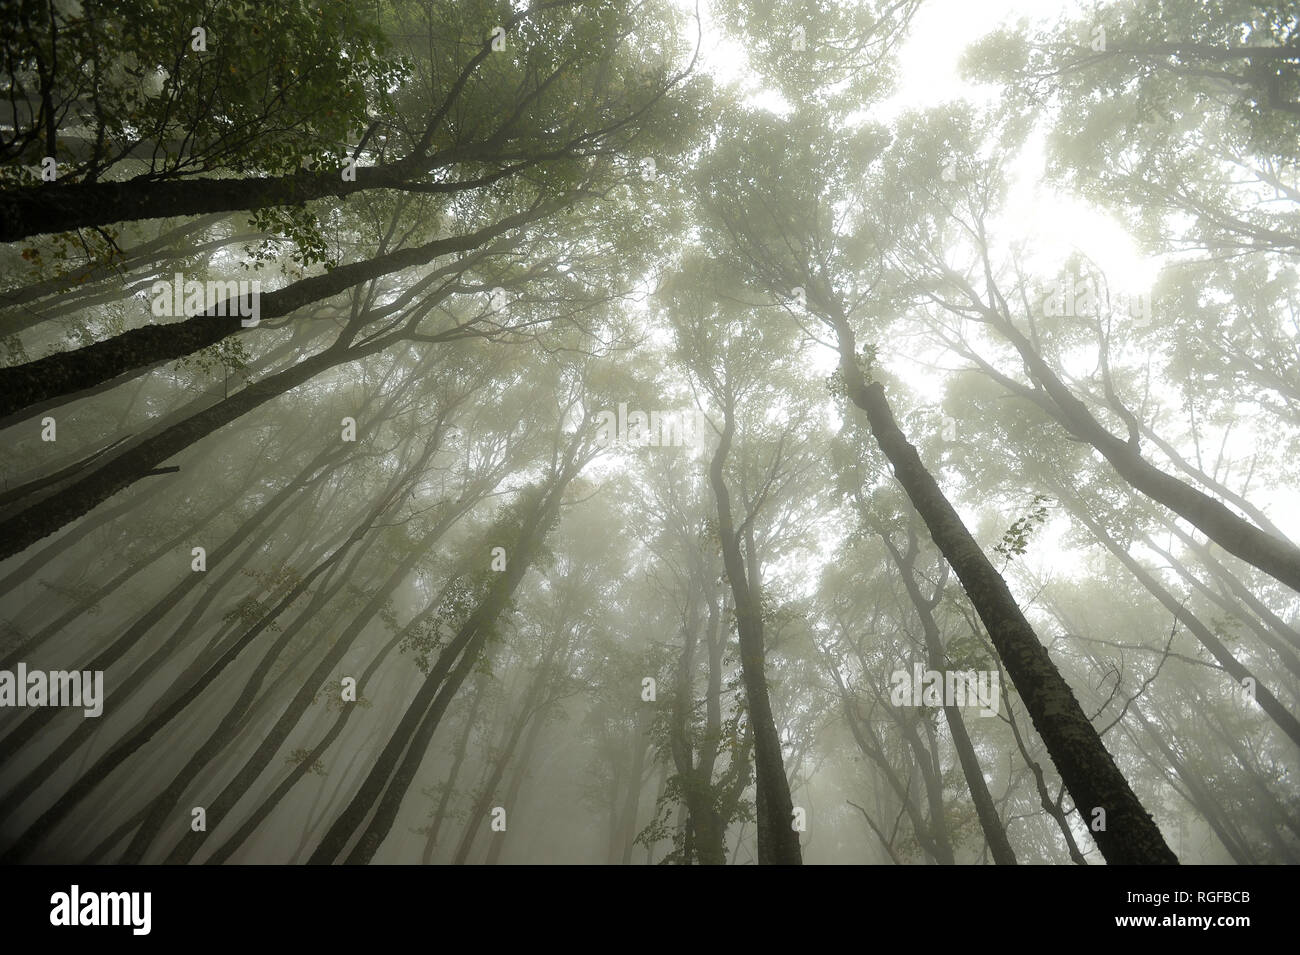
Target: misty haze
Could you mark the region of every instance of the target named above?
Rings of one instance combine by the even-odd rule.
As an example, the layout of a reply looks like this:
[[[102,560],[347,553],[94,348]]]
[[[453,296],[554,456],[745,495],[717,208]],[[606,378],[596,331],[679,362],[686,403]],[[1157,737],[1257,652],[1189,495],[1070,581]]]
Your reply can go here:
[[[173,864],[1298,864],[1300,855],[1300,11],[1295,2],[960,0],[323,0],[14,0],[0,10],[0,863]],[[62,924],[77,925],[78,886],[65,885]]]

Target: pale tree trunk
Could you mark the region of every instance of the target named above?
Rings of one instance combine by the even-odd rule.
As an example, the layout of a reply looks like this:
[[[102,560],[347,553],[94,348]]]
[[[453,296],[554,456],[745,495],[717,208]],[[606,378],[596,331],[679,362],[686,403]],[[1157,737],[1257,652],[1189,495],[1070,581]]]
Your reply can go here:
[[[455,746],[452,764],[448,771],[443,790],[431,819],[422,856],[422,864],[428,865],[433,863],[433,857],[455,786],[465,759],[479,709],[484,698],[488,680],[482,675],[476,683],[467,712],[464,726]]]
[[[959,707],[945,704],[943,708],[956,751],[984,834],[996,864],[1016,864],[1016,858],[984,778],[983,773]],[[945,667],[945,656],[942,638],[932,612],[942,597],[943,582],[937,587],[933,596],[925,599],[915,580],[915,562],[918,550],[916,537],[909,527],[907,552],[900,552],[886,533],[880,533],[902,577],[906,590],[922,624],[930,667],[941,672]]]

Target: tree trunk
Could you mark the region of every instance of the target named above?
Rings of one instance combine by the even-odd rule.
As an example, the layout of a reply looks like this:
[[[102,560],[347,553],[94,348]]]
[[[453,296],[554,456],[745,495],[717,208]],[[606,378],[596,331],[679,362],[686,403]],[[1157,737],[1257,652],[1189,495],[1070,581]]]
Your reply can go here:
[[[944,711],[956,751],[983,831],[996,865],[1014,865],[1017,861],[989,791],[960,709],[955,706],[944,705]],[[930,600],[922,595],[915,580],[914,569],[917,547],[916,537],[909,528],[909,546],[906,554],[899,551],[887,534],[881,535],[902,577],[906,590],[922,624],[930,667],[941,672],[945,667],[945,656],[942,638],[932,612],[942,593],[941,586]]]
[[[382,344],[372,343],[352,349],[329,348],[269,378],[250,384],[236,394],[142,442],[128,453],[120,456],[0,524],[0,560],[19,553],[34,543],[87,513],[114,494],[137,481],[154,467],[232,421],[305,382],[326,369],[361,358],[380,349]]]
[[[213,828],[234,808],[277,752],[307,710],[315,701],[320,688],[354,644],[374,616],[381,610],[391,594],[409,575],[411,571],[470,505],[466,502],[439,520],[371,595],[369,600],[354,616],[348,627],[320,658],[310,674],[274,724],[263,736],[254,752],[207,809],[209,826]],[[165,860],[170,864],[188,862],[201,847],[206,833],[187,832]]]
[[[1300,593],[1300,548],[1255,526],[1232,512],[1222,503],[1190,485],[1162,471],[1142,458],[1136,442],[1136,427],[1133,440],[1123,441],[1111,434],[1055,374],[1024,335],[1002,314],[990,311],[991,321],[1015,347],[1032,375],[1042,386],[1051,400],[1050,407],[1039,401],[1067,430],[1091,444],[1131,486],[1178,514],[1226,550]]]
[[[88,670],[107,670],[141,640],[202,581],[203,575],[187,572],[182,580],[87,665]],[[224,564],[241,542],[246,540],[294,494],[303,487],[308,474],[337,451],[322,451],[320,455],[300,473],[299,478],[286,484],[279,492],[247,518],[226,541],[208,556],[213,567]],[[84,722],[0,801],[0,816],[8,815],[50,773],[61,767],[94,731],[92,723]],[[115,696],[127,700],[145,678],[182,645],[197,614],[191,613],[157,652],[152,654],[115,689]],[[47,708],[34,712],[0,741],[0,762],[6,761],[56,716],[58,710]],[[200,606],[213,597],[239,570],[242,559],[231,563],[218,583],[205,589]],[[291,513],[286,509],[262,532],[267,536]],[[244,558],[261,545],[256,539],[245,546]],[[322,470],[311,482],[326,476],[330,471]],[[12,668],[12,663],[0,662],[0,668]]]
[[[561,494],[578,469],[573,459],[568,460],[545,495],[529,509],[508,564],[444,650],[353,799],[335,821],[309,860],[309,864],[329,864],[336,860],[373,810],[375,814],[346,860],[350,863],[368,863],[390,830],[401,801],[414,778],[443,713],[480,654],[489,633],[534,560],[559,505]]]
[[[356,707],[343,707],[330,728],[309,753],[248,817],[234,834],[204,861],[207,865],[224,863],[256,830],[294,786],[309,772],[315,761],[321,758],[346,727]],[[385,645],[357,679],[357,690],[360,695],[380,664],[411,630],[437,609],[440,597],[432,602]],[[229,783],[230,795],[223,791],[218,797],[223,814],[228,806],[235,806],[264,767],[264,762],[259,763],[255,754]],[[196,852],[182,841],[165,860],[167,865],[188,862]]]
[[[716,500],[719,515],[718,530],[726,573],[733,593],[743,679],[746,691],[748,715],[754,733],[758,859],[759,864],[802,865],[798,832],[793,829],[793,805],[783,765],[782,750],[771,707],[765,673],[765,652],[763,642],[763,627],[757,593],[752,593],[738,534],[733,523],[729,492],[722,472],[734,436],[735,426],[733,410],[728,406],[721,440],[710,465],[710,480]]]
[[[1300,721],[1260,682],[1253,675],[1204,624],[1170,593],[1110,536],[1101,525],[1087,514],[1080,505],[1070,510],[1159,602],[1185,626],[1221,665],[1226,673],[1241,687],[1247,678],[1253,682],[1255,700],[1270,718],[1296,745],[1300,747]],[[1065,490],[1058,486],[1058,494]]]
[[[439,834],[446,817],[446,811],[451,801],[452,794],[467,753],[476,717],[485,694],[487,683],[487,677],[481,677],[476,683],[469,706],[463,731],[458,739],[453,756],[453,761],[446,778],[443,790],[431,820],[422,857],[422,864],[427,865],[432,864]]]
[[[144,745],[162,728],[199,696],[225,669],[248,646],[295,600],[304,592],[318,576],[342,558],[362,538],[364,526],[339,548],[305,575],[281,600],[241,637],[203,677],[162,711],[146,722],[127,738],[110,749],[86,772],[0,856],[0,864],[10,864],[23,861],[58,823],[117,768]]]
[[[631,865],[634,840],[638,830],[636,825],[642,781],[649,742],[645,737],[642,725],[642,709],[637,709],[632,736],[633,756],[627,791],[621,815],[621,845],[620,861],[622,865]]]
[[[519,794],[539,738],[545,722],[543,713],[536,713],[533,718],[516,760],[510,783],[500,803],[512,813],[517,811]],[[508,828],[504,831],[493,833],[489,849],[484,864],[489,865],[497,865],[509,832]],[[465,857],[473,841],[472,835]],[[474,827],[476,832],[480,827]]]
[[[894,473],[975,607],[1057,768],[1081,812],[1103,807],[1107,817],[1107,829],[1092,834],[1107,861],[1113,864],[1173,864],[1177,862],[1154,821],[1137,798],[1020,609],[1002,577],[995,570],[896,423],[880,383],[867,384],[855,360],[856,346],[846,319],[834,323],[840,354],[840,366],[851,400],[866,413],[872,433],[894,469]]]
[[[0,370],[0,420],[51,398],[73,395],[96,386],[135,375],[138,371],[195,353],[243,330],[238,300],[227,300],[199,315],[180,322],[150,324],[89,345]],[[441,255],[474,250],[507,232],[544,216],[555,207],[549,204],[514,214],[472,233],[436,239],[422,245],[339,266],[327,272],[301,279],[259,297],[260,320],[286,316],[310,303],[332,297],[355,286],[404,269],[427,264]]]
[[[269,207],[295,205],[319,198],[346,196],[369,189],[402,187],[404,179],[390,166],[355,167],[355,181],[344,181],[341,171],[300,171],[284,176],[252,178],[196,178],[156,181],[129,180],[47,184],[39,187],[0,190],[0,242],[14,242],[26,237],[131,221],[256,210]],[[456,192],[456,183],[448,183],[441,191],[431,185],[427,191]]]

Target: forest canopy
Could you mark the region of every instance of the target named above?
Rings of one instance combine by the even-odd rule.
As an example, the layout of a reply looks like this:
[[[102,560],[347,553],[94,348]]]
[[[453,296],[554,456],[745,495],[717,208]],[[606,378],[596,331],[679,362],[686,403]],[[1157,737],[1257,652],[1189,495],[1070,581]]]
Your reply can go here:
[[[1182,0],[981,4],[942,0],[530,0],[114,0],[20,0],[0,5],[0,855],[4,863],[1271,864],[1300,862],[1300,13],[1292,3]]]

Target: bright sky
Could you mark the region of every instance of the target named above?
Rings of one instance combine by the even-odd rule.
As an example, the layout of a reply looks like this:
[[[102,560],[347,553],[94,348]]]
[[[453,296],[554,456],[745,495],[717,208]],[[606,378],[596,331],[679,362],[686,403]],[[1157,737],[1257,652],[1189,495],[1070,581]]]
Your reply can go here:
[[[1025,19],[1042,26],[1079,11],[1077,0],[925,0],[917,13],[898,56],[899,72],[895,94],[872,110],[873,116],[886,120],[908,109],[923,109],[958,99],[984,101],[996,95],[996,89],[967,82],[959,74],[959,62],[968,46],[999,27]],[[1095,262],[1106,276],[1113,291],[1145,296],[1156,278],[1160,264],[1141,255],[1123,225],[1110,216],[1042,186],[1044,143],[1042,135],[1031,140],[1019,163],[1008,200],[1006,220],[1016,224],[1016,237],[1029,251],[1021,257],[1029,269],[1044,275],[1056,274],[1069,256],[1079,251]],[[713,21],[708,0],[700,0],[699,7],[703,26],[699,68],[748,92],[749,104],[782,113],[785,101],[775,92],[763,89],[756,74],[748,68],[745,52]],[[696,0],[677,0],[684,9],[694,12]]]
[[[908,39],[900,51],[898,91],[882,112],[887,116],[909,108],[925,108],[958,98],[982,101],[996,95],[996,88],[982,88],[961,78],[958,71],[959,62],[968,45],[997,28],[1024,19],[1042,27],[1078,11],[1079,3],[1065,0],[926,0],[914,19]],[[1025,263],[1048,274],[1077,248],[1094,260],[1117,289],[1139,292],[1149,288],[1158,270],[1157,264],[1142,257],[1125,229],[1111,217],[1041,187],[1044,139],[1037,137],[1023,156],[1010,196],[1006,219],[1017,223],[1021,236],[1034,240],[1026,245],[1036,251]]]
[[[1148,296],[1161,264],[1142,255],[1122,223],[1114,217],[1043,185],[1044,139],[1041,134],[1030,141],[1014,171],[1004,222],[1014,223],[1014,234],[1003,237],[1023,243],[1022,261],[1031,272],[1043,275],[1060,274],[1064,261],[1080,252],[1093,261],[1106,277],[1113,293]],[[1059,19],[1078,15],[1082,5],[1074,0],[925,0],[912,22],[909,35],[898,55],[899,75],[894,95],[872,109],[873,117],[886,120],[908,109],[922,109],[957,99],[979,102],[995,95],[997,90],[968,82],[959,75],[959,63],[967,47],[996,28],[1027,18],[1031,24],[1046,26]],[[731,41],[712,20],[709,0],[698,0],[703,27],[699,67],[724,83],[734,83],[747,93],[749,104],[781,113],[785,105],[780,95],[762,88],[759,78],[748,68],[744,48]],[[942,383],[935,375],[918,375],[914,362],[896,359],[887,363],[891,370],[906,377],[924,400],[939,401]],[[1292,507],[1294,495],[1282,494],[1286,501],[1279,506],[1277,489],[1253,489],[1286,530],[1300,529],[1300,507]],[[1044,531],[1037,552],[1061,560],[1059,535],[1067,522],[1055,519]],[[1237,457],[1248,461],[1256,435],[1244,424],[1234,442]],[[835,361],[834,354],[818,355],[817,373],[829,372]],[[697,0],[677,0],[686,11],[694,12]]]

